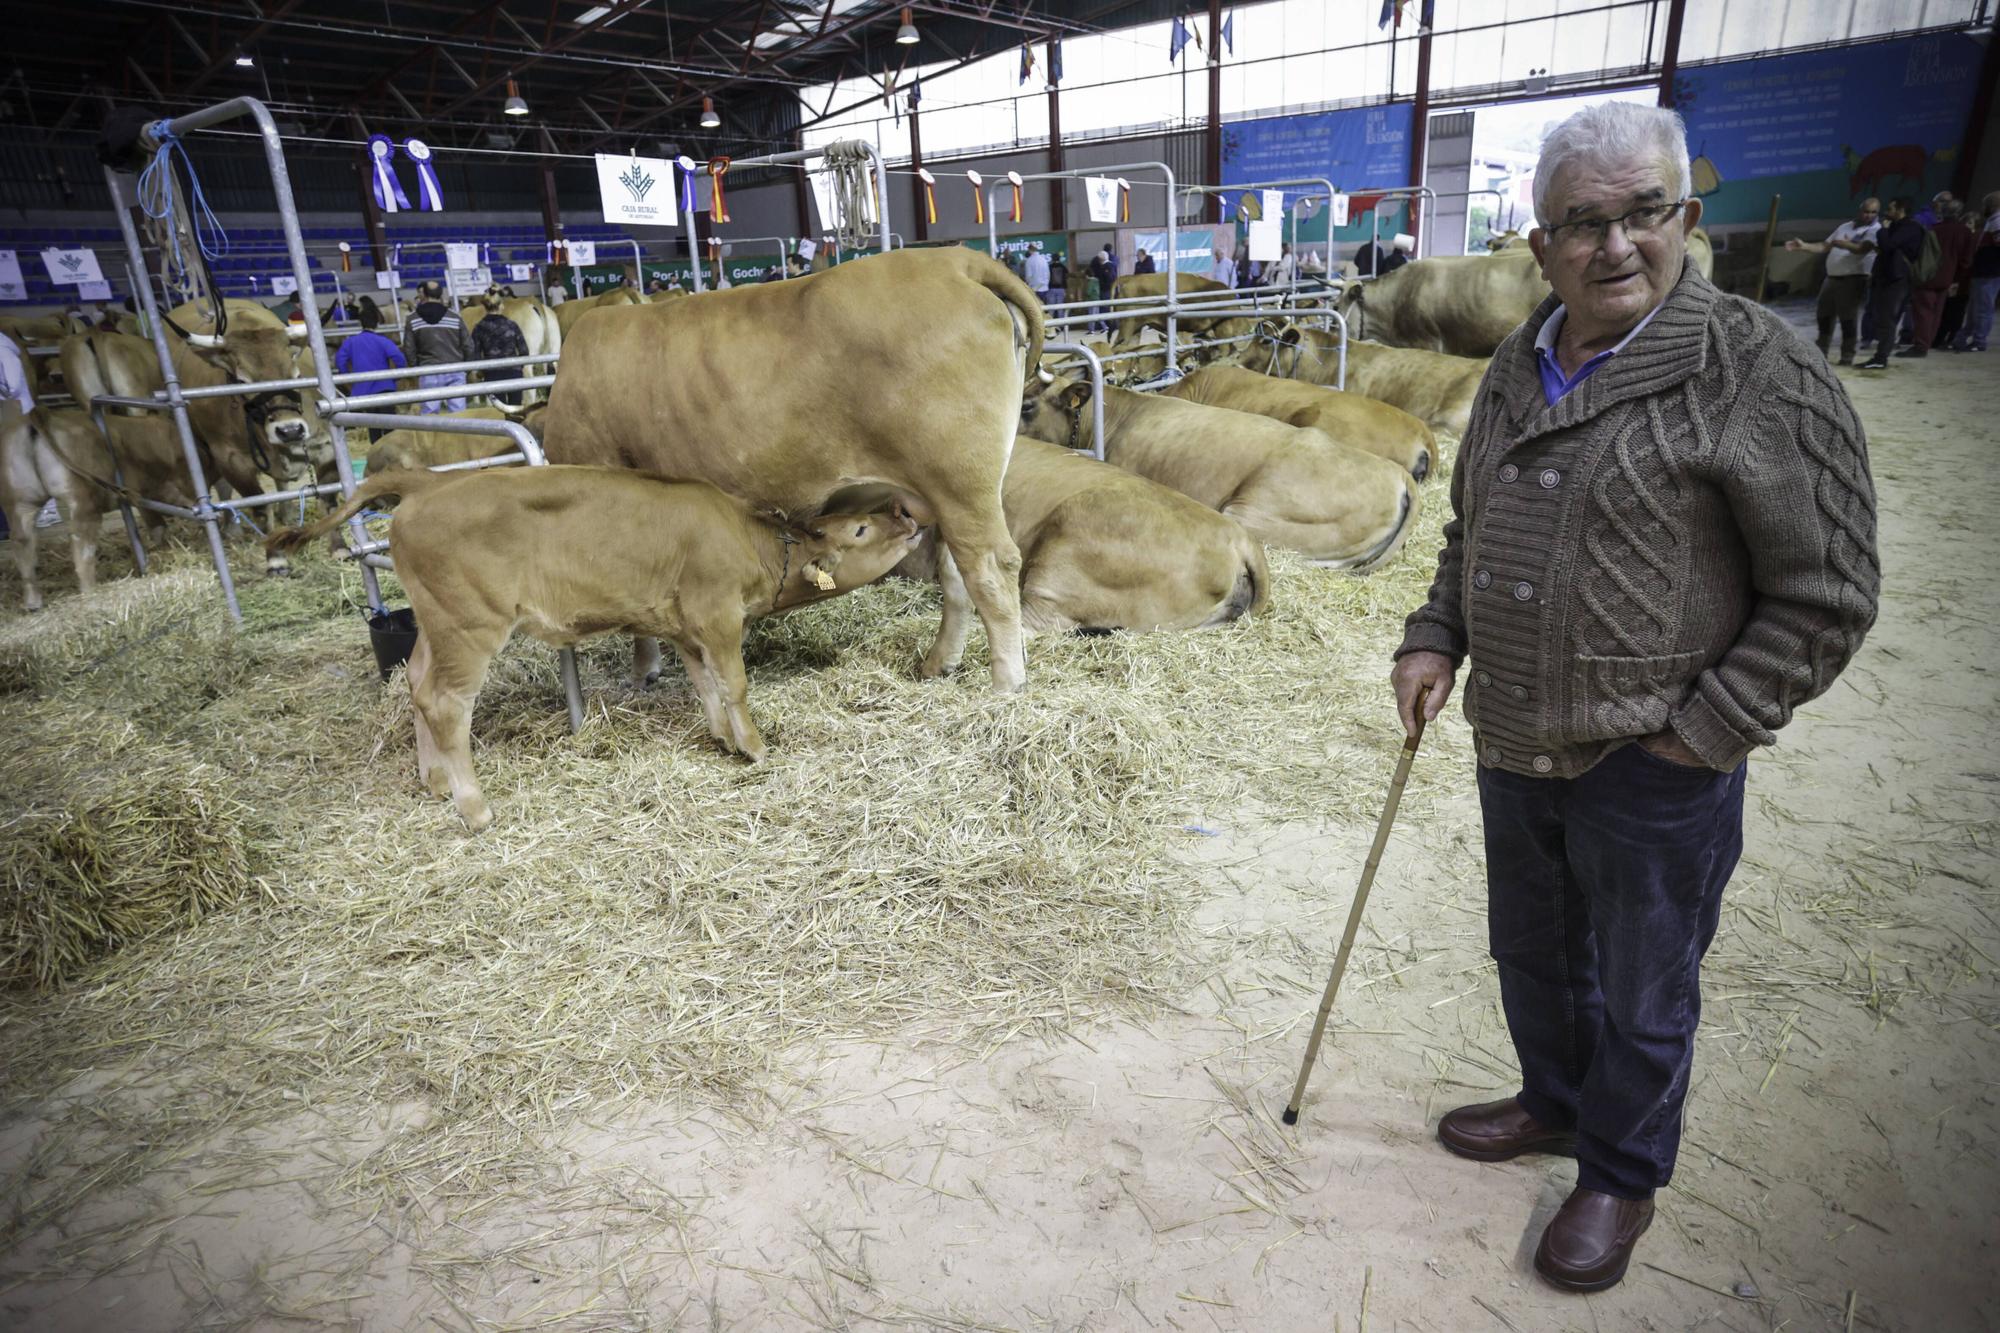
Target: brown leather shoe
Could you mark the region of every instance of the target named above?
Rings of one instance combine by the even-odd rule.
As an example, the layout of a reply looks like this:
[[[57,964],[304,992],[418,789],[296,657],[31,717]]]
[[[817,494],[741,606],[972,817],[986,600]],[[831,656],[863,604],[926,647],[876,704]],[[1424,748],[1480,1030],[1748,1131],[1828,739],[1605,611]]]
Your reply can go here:
[[[1580,1187],[1573,1191],[1543,1232],[1534,1259],[1535,1268],[1545,1280],[1562,1289],[1584,1293],[1602,1291],[1617,1284],[1624,1276],[1636,1243],[1654,1217],[1652,1199],[1635,1201]]]
[[[1436,1133],[1443,1146],[1456,1155],[1477,1161],[1498,1162],[1535,1152],[1574,1157],[1575,1133],[1551,1130],[1536,1122],[1520,1105],[1516,1097],[1500,1101],[1461,1107],[1442,1116]]]

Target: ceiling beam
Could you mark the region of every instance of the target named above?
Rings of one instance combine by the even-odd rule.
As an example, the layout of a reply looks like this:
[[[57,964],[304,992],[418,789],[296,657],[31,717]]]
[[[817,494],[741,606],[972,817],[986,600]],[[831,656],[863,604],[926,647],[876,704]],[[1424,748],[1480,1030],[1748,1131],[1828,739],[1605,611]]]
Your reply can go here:
[[[278,4],[266,10],[248,32],[236,41],[234,48],[214,58],[192,79],[177,91],[189,95],[197,93],[211,80],[225,69],[233,67],[237,49],[245,49],[279,20],[285,17],[300,4],[303,0],[281,0]]]

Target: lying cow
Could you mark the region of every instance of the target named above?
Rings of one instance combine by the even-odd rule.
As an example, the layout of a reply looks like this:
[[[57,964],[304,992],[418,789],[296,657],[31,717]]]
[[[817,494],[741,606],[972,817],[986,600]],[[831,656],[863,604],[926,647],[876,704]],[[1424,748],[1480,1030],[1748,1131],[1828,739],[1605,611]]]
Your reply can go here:
[[[1240,524],[1173,490],[1046,441],[1019,436],[1008,466],[1003,497],[1009,530],[1022,554],[1021,591],[1022,622],[1025,632],[1186,630],[1219,626],[1262,609],[1268,600],[1269,580],[1263,549]],[[897,571],[917,579],[935,577],[935,539],[929,539]]]
[[[1159,392],[1177,399],[1269,417],[1294,426],[1317,429],[1337,443],[1388,459],[1421,481],[1428,475],[1437,450],[1434,434],[1424,422],[1397,408],[1354,393],[1274,377],[1237,366],[1210,366],[1195,371]]]
[[[1415,482],[1407,471],[1376,455],[1338,445],[1317,431],[1290,426],[1267,417],[1108,387],[1104,407],[1104,460],[1190,497],[1234,519],[1264,544],[1292,548],[1321,566],[1364,572],[1390,559],[1410,532],[1419,505]],[[1056,377],[1023,400],[1022,429],[1082,449],[1091,446],[1090,384]]]
[[[885,495],[904,496],[927,522],[934,518],[948,553],[941,565],[945,621],[921,669],[931,677],[956,668],[949,644],[965,642],[961,621],[975,605],[986,629],[994,688],[1013,692],[1026,684],[1018,604],[1020,559],[1001,507],[1002,482],[1017,428],[1025,369],[1038,362],[1043,342],[1042,304],[1020,279],[980,253],[956,247],[876,254],[795,280],[739,286],[688,300],[600,310],[572,329],[546,415],[546,452],[552,462],[600,463],[706,480],[753,503],[800,515],[877,507]],[[745,365],[771,368],[768,374],[739,374]]]
[[[1454,356],[1413,348],[1398,348],[1352,339],[1346,349],[1346,390],[1386,403],[1422,420],[1433,429],[1465,434],[1472,404],[1489,363],[1483,359]],[[1271,375],[1333,387],[1339,375],[1339,337],[1327,331],[1293,326],[1273,331],[1277,355],[1267,359],[1260,354],[1252,363]]]
[[[513,440],[505,436],[447,432],[415,425],[388,431],[368,448],[366,455],[369,472],[422,469],[492,457],[516,450]],[[441,415],[445,418],[480,420],[522,419],[539,441],[540,407],[513,414],[497,407],[478,407]],[[432,421],[440,418],[423,416],[412,421]]]
[[[371,505],[396,496],[405,500],[389,532],[390,550],[420,631],[407,671],[415,709],[419,777],[434,795],[450,797],[470,830],[485,829],[493,817],[472,770],[468,722],[490,662],[517,629],[561,648],[608,631],[663,637],[674,643],[706,712],[711,736],[754,764],[765,757],[765,745],[748,712],[742,638],[746,621],[813,603],[878,579],[908,555],[923,531],[905,511],[826,514],[805,524],[781,521],[700,482],[677,482],[616,468],[539,467],[458,474],[399,472],[370,476],[337,512],[309,528],[276,533],[267,544],[274,552],[293,550]]]

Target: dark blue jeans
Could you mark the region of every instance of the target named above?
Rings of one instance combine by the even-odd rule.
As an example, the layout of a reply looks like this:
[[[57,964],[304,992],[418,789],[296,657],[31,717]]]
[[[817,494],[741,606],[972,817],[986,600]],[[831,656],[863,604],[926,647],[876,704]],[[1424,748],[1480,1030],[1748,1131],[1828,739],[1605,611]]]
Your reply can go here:
[[[1578,1185],[1627,1198],[1644,1198],[1669,1181],[1675,1163],[1700,1007],[1699,966],[1716,930],[1722,892],[1740,856],[1745,764],[1726,774],[1663,760],[1634,743],[1620,748],[1576,779],[1547,779],[1482,768],[1478,775],[1487,858],[1490,949],[1498,967],[1504,1010],[1523,1072],[1523,1109],[1547,1127],[1577,1130]]]

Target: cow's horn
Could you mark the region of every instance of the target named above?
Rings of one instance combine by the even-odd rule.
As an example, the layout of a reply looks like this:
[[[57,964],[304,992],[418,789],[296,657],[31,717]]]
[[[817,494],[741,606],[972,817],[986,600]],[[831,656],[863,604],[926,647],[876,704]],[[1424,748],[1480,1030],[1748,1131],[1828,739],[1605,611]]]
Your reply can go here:
[[[1053,384],[1055,380],[1055,375],[1045,367],[1037,365],[1037,374],[1041,383],[1045,385]]]
[[[525,416],[531,409],[526,405],[510,405],[496,396],[489,400],[490,405],[509,418],[517,418]]]
[[[190,333],[186,335],[187,342],[193,347],[204,350],[220,350],[224,345],[224,338],[212,334]]]

